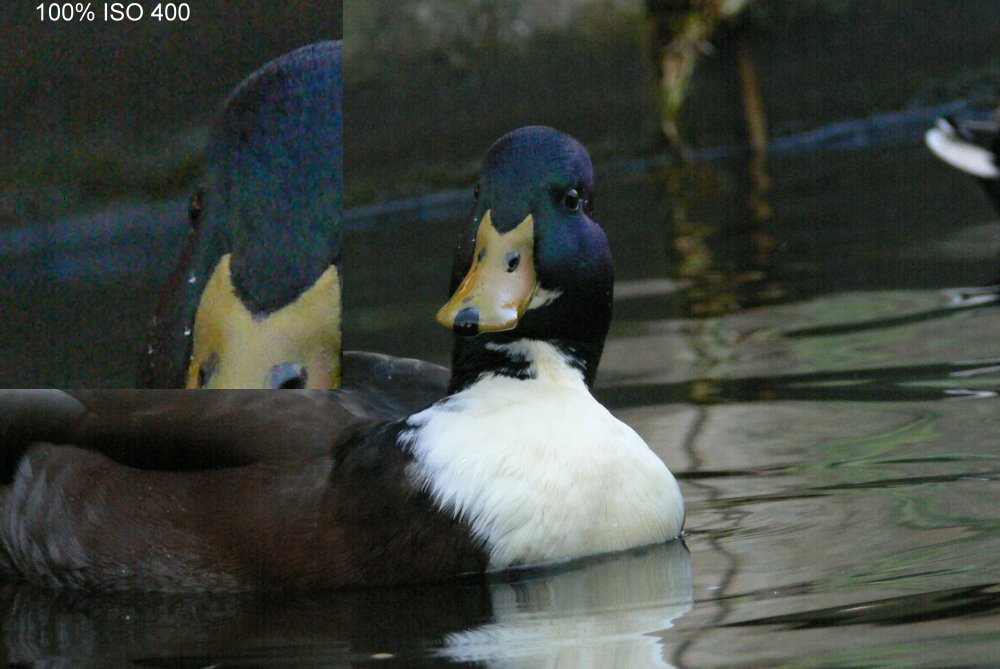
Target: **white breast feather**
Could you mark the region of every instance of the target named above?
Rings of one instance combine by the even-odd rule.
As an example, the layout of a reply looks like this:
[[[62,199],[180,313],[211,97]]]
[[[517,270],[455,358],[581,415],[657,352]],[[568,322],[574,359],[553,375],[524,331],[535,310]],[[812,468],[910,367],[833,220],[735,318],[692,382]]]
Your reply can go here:
[[[618,420],[593,398],[580,375],[551,344],[526,340],[511,345],[533,360],[537,376],[529,381],[489,375],[460,393],[410,418],[411,429],[402,437],[411,443],[416,462],[410,474],[415,484],[429,490],[439,507],[468,521],[477,537],[486,541],[491,568],[576,557],[664,541],[679,535],[685,517],[682,496],[671,472],[632,429]]]

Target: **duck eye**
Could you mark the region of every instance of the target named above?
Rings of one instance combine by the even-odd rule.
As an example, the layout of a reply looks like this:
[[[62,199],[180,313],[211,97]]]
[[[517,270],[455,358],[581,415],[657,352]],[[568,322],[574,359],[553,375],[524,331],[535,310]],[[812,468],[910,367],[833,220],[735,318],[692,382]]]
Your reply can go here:
[[[197,230],[200,223],[200,217],[202,212],[204,200],[204,188],[199,188],[192,196],[189,202],[188,214],[191,227]]]
[[[474,199],[478,200],[480,195],[481,189],[481,188],[480,184],[476,184],[474,188]]]
[[[571,212],[579,212],[582,201],[581,197],[576,189],[570,189],[565,195],[563,201],[564,206]]]
[[[513,273],[519,267],[520,261],[520,254],[515,252],[509,252],[505,257],[506,271],[509,273]]]
[[[273,389],[301,389],[305,388],[308,380],[308,374],[306,369],[303,365],[296,363],[282,363],[272,367],[269,377],[269,387]]]

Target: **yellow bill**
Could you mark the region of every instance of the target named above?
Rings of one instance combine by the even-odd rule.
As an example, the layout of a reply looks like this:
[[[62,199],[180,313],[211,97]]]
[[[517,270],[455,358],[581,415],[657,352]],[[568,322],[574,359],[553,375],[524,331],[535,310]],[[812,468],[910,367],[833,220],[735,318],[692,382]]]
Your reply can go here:
[[[193,334],[193,348],[186,381],[187,388],[227,388],[260,389],[285,387],[336,388],[341,385],[341,283],[337,266],[331,265],[312,286],[291,303],[266,316],[252,314],[235,294],[230,271],[230,257],[227,253],[220,260],[207,284],[198,306]]]
[[[530,214],[516,227],[505,233],[499,233],[493,225],[489,209],[479,225],[471,268],[449,301],[437,312],[437,321],[444,326],[463,333],[493,332],[513,329],[530,305],[538,287],[534,264],[534,221]]]

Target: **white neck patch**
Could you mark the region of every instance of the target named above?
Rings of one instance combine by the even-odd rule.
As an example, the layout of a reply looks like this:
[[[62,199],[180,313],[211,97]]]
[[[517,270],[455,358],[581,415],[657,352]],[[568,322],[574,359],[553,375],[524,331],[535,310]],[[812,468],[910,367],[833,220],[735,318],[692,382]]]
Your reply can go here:
[[[529,310],[541,308],[550,304],[563,295],[562,291],[557,289],[553,290],[548,290],[539,286],[536,290],[527,308]]]
[[[492,568],[578,557],[664,541],[679,535],[684,519],[684,502],[672,473],[633,430],[615,418],[591,396],[580,374],[552,344],[534,340],[522,340],[499,347],[532,362],[535,378],[523,380],[489,374],[460,392],[411,417],[399,441],[410,446],[416,459],[409,473],[413,484],[429,491],[439,508],[469,523],[476,537],[485,541]]]

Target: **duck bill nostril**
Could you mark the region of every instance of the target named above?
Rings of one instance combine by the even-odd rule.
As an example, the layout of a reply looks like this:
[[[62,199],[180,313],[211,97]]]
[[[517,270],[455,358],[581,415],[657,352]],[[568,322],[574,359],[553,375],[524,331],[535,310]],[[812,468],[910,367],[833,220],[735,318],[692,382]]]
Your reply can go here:
[[[338,388],[341,382],[340,274],[337,265],[331,265],[293,302],[269,314],[258,314],[250,311],[235,290],[230,254],[226,253],[219,261],[209,277],[199,302],[192,331],[192,348],[186,384],[188,388],[231,389],[269,389],[289,384],[319,388]]]
[[[487,210],[478,228],[472,266],[449,301],[437,314],[437,322],[463,335],[510,330],[516,327],[538,289],[533,259],[534,231],[534,218],[530,214],[514,228],[504,233],[498,232],[492,223],[491,212]],[[516,259],[515,264],[511,269],[512,259]]]
[[[479,330],[479,310],[474,307],[467,307],[458,312],[455,318],[453,328],[456,333],[463,336],[472,336],[478,334]]]

